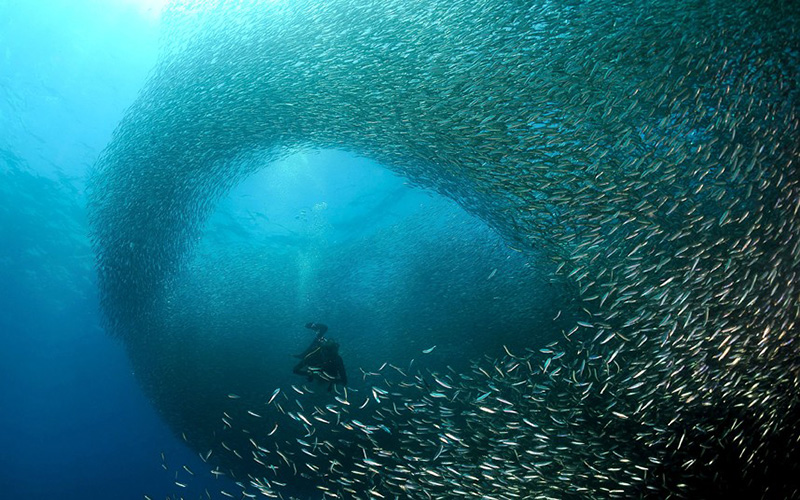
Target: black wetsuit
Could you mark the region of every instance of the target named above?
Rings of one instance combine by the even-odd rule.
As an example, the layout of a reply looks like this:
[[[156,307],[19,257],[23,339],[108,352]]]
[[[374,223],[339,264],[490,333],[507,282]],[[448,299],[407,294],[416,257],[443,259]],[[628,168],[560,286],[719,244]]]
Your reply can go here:
[[[294,367],[293,372],[300,375],[308,376],[311,381],[315,376],[324,381],[330,382],[329,389],[330,391],[335,383],[340,383],[347,386],[347,377],[343,361],[338,352],[338,343],[325,338],[324,334],[327,329],[326,325],[310,323],[306,327],[316,330],[317,336],[303,353],[295,356],[301,358],[300,362]]]

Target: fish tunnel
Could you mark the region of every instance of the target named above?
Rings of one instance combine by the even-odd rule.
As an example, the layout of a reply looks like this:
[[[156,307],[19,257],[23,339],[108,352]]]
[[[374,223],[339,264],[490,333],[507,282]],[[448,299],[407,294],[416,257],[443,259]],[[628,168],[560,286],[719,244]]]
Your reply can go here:
[[[166,10],[161,58],[92,173],[89,205],[106,328],[125,343],[143,387],[167,423],[219,473],[235,477],[244,495],[359,498],[374,494],[419,498],[452,496],[601,498],[661,497],[708,498],[739,491],[757,498],[797,497],[798,448],[797,275],[799,256],[797,151],[798,12],[785,5],[744,2],[674,6],[671,2],[374,2],[173,2]],[[308,200],[296,227],[265,212],[234,213],[248,189],[274,208],[292,205],[273,190],[310,158],[323,159],[337,173],[374,170],[386,183],[348,201],[352,221],[333,220],[326,199]],[[305,321],[328,321],[346,356],[353,387],[329,392],[291,376],[291,348],[303,349]],[[416,196],[403,183],[428,191],[423,211],[387,223],[376,218]],[[305,192],[328,174],[317,169],[305,181]]]
[[[185,264],[165,288],[157,330],[164,333],[155,356],[150,346],[128,341],[138,378],[176,432],[201,451],[225,456],[220,442],[237,450],[252,444],[231,432],[217,443],[205,437],[240,419],[255,425],[268,416],[260,409],[275,387],[321,407],[335,401],[325,386],[292,374],[293,354],[302,351],[314,336],[302,326],[307,321],[323,321],[330,327],[329,336],[339,342],[349,377],[348,396],[362,404],[384,377],[467,371],[486,353],[535,351],[557,340],[574,322],[576,290],[551,274],[556,267],[510,247],[494,230],[449,199],[412,185],[374,162],[344,152],[327,150],[295,153],[252,174],[218,202]],[[235,460],[221,462],[235,470],[258,474],[258,469]],[[275,416],[282,432],[293,423],[281,414]],[[259,442],[257,430],[248,427],[247,437]]]

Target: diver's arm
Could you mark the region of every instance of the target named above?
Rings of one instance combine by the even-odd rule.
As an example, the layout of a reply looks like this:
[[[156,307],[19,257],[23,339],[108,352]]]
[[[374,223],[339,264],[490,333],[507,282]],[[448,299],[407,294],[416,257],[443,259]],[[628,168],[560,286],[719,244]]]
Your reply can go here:
[[[307,349],[300,354],[293,356],[303,359],[309,356],[313,352],[319,349],[321,343],[321,339],[317,336],[311,343],[307,348]]]

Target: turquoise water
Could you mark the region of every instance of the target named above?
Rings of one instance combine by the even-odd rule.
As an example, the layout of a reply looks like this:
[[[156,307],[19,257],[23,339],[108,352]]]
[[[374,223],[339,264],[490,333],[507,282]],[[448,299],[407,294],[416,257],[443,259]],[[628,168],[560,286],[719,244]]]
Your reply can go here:
[[[797,353],[798,289],[798,11],[778,3],[566,2],[382,2],[354,1],[172,2],[162,14],[141,1],[0,3],[0,121],[2,330],[4,334],[0,489],[5,497],[226,498],[230,497],[339,498],[717,498],[735,493],[755,498],[796,498],[798,459]],[[348,387],[330,387],[292,374],[295,357],[312,339],[305,322],[327,323],[348,370]]]

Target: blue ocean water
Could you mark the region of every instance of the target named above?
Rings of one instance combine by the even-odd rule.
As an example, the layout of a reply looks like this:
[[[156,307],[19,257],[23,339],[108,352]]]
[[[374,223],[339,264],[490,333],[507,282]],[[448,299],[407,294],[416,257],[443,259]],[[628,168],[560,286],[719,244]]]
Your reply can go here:
[[[173,428],[169,428],[140,385],[123,343],[104,330],[86,210],[86,179],[126,109],[136,96],[156,60],[159,29],[157,6],[146,2],[54,1],[0,3],[0,122],[3,132],[0,141],[0,326],[4,346],[0,352],[0,498],[199,498],[208,490],[215,499],[230,481],[207,474],[210,468]],[[451,321],[434,300],[403,314],[427,315],[428,335],[409,338],[402,319],[385,313],[404,301],[389,283],[403,281],[405,286],[424,291],[430,284],[416,275],[434,270],[444,285],[447,271],[466,276],[464,265],[492,286],[498,269],[516,258],[491,231],[448,200],[420,189],[371,161],[338,151],[302,151],[245,180],[219,204],[196,248],[198,266],[249,254],[254,245],[298,265],[297,303],[311,306],[312,315],[285,314],[287,334],[273,338],[264,349],[263,366],[273,367],[264,383],[264,394],[299,381],[291,372],[292,353],[301,351],[308,339],[301,323],[312,320],[351,325],[350,333],[334,332],[343,344],[351,379],[358,387],[360,367],[376,369],[391,351],[406,363],[438,343],[430,358],[449,359],[454,367],[469,361],[456,355],[468,339],[480,353],[481,338],[469,338],[465,329],[482,327],[468,313]],[[474,263],[471,250],[460,257],[452,251],[453,268],[436,269],[436,261],[417,254],[424,245],[435,245],[442,234],[450,246],[468,248],[480,237],[497,262]],[[259,286],[264,269],[248,269],[237,277],[243,297],[247,286]],[[326,258],[329,283],[303,283],[303,274],[314,274]],[[372,256],[352,254],[353,245],[363,240],[384,245]],[[244,318],[253,312],[225,307],[218,316]],[[261,349],[260,342],[277,327],[270,323],[252,344]],[[209,275],[193,284],[198,290],[216,285]],[[321,288],[336,290],[325,300],[310,297]],[[233,341],[228,360],[237,364],[238,345]],[[373,309],[371,316],[358,310]],[[388,279],[387,267],[395,267]]]
[[[425,9],[406,1],[177,0],[159,17],[157,0],[0,1],[0,425],[0,498],[206,498],[272,496],[307,498],[363,496],[614,498],[645,496],[711,498],[745,492],[755,498],[796,498],[798,464],[797,275],[800,247],[797,228],[797,10],[779,3],[673,4],[667,1],[433,2]],[[329,324],[349,374],[347,389],[293,374],[294,355],[309,345],[311,320]]]
[[[102,330],[85,211],[84,187],[87,173],[123,112],[137,92],[154,61],[158,20],[143,2],[0,1],[0,241],[0,498],[73,499],[166,497],[175,487],[171,473],[162,468],[162,451],[169,462],[193,465],[201,460],[167,429],[137,384],[122,344]]]

